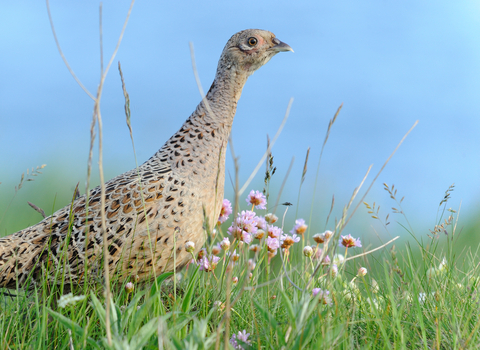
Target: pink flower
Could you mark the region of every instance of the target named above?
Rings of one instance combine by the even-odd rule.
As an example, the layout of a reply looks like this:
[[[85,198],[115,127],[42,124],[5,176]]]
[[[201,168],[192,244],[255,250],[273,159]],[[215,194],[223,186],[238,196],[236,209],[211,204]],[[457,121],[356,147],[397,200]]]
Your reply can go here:
[[[340,239],[339,240],[339,246],[342,246],[347,248],[356,247],[362,247],[360,239],[354,239],[350,234],[345,236],[342,235]]]
[[[232,225],[228,228],[227,232],[235,238],[240,240],[241,238],[242,240],[242,231],[243,231],[241,227],[236,226],[235,222],[234,224],[233,222]]]
[[[231,203],[228,199],[224,199],[222,205],[221,211],[219,216],[218,221],[220,224],[225,222],[228,218],[232,212],[232,207]]]
[[[246,333],[246,330],[243,330],[243,332],[240,332],[239,330],[238,334],[233,334],[231,338],[230,339],[230,343],[234,348],[235,349],[240,350],[245,349],[241,346],[243,345],[238,344],[237,340],[239,340],[246,344],[250,345],[252,344],[248,341],[249,333]]]
[[[258,217],[257,215],[256,220],[257,224],[257,228],[260,229],[265,230],[267,226],[267,225],[266,221],[264,217]]]
[[[333,261],[329,258],[331,257],[327,255],[327,256],[324,257],[322,263],[324,265],[331,265],[329,264]]]
[[[298,234],[303,235],[305,232],[308,226],[305,224],[305,220],[303,219],[297,219],[295,222],[295,227],[294,225],[293,229],[289,232],[293,234]]]
[[[231,256],[231,261],[234,262],[238,261],[240,257],[240,255],[236,253],[236,250],[234,250],[233,253],[229,251],[229,252],[226,253],[227,256]]]
[[[252,240],[252,235],[245,231],[243,231],[242,236],[242,237],[241,241],[246,242],[244,243],[250,244]]]
[[[212,256],[209,258],[205,255],[198,261],[198,265],[201,267],[198,269],[208,272],[212,271],[216,268],[217,264],[220,259],[220,258],[216,256]]]
[[[326,255],[324,259],[323,260],[322,264],[325,265],[329,265],[331,263],[331,259],[330,259],[329,255]]]
[[[281,236],[281,242],[288,241],[293,242],[290,245],[294,243],[295,243],[299,242],[301,238],[296,234],[295,233],[291,236],[285,234]]]
[[[266,203],[267,205],[266,197],[261,192],[252,190],[246,199],[247,203],[254,205],[256,209],[266,209]]]
[[[267,229],[268,235],[269,237],[276,238],[280,237],[283,233],[283,232],[281,229],[281,228],[271,225],[267,225]]]
[[[269,236],[267,238],[267,246],[269,251],[271,252],[275,251],[280,247],[280,243],[278,238],[273,238]]]
[[[322,303],[326,305],[330,305],[332,304],[332,300],[329,296],[330,292],[327,290],[323,290],[320,288],[314,288],[312,291],[312,296],[315,297],[318,295],[320,295],[319,299],[319,303]]]
[[[282,234],[280,239],[281,247],[287,249],[295,243],[297,243],[299,240],[300,242],[300,237],[295,234],[294,234],[291,236],[284,234]]]
[[[314,258],[316,259],[320,259],[322,257],[323,251],[322,249],[317,249],[315,252]],[[329,265],[331,261],[330,257],[327,255],[325,255],[323,259],[322,264],[327,265]]]

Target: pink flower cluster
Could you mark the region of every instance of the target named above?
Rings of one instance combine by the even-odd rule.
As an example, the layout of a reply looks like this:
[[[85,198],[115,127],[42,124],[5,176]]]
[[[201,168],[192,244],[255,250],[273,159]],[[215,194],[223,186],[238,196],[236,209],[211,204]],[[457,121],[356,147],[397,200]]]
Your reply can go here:
[[[227,232],[235,238],[248,244],[252,241],[253,237],[251,236],[255,235],[264,222],[260,218],[256,216],[255,212],[246,210],[240,213],[232,223]]]
[[[249,250],[256,252],[260,251],[265,243],[270,258],[276,255],[278,249],[283,248],[287,252],[289,247],[300,240],[299,234],[303,234],[307,227],[303,219],[297,220],[291,235],[285,234],[282,229],[273,225],[279,218],[270,212],[265,217],[259,216],[252,210],[244,210],[237,214],[237,215],[228,229],[227,233],[240,242],[240,248],[243,243],[250,245]],[[212,255],[208,257],[205,249],[201,250],[197,259],[200,269],[206,271],[213,271],[219,260],[217,256],[222,250],[225,251],[226,256],[230,256],[233,264],[239,258],[238,254],[229,252],[230,245],[230,241],[226,236],[222,241],[216,244],[212,248]],[[250,204],[257,209],[266,209],[267,202],[265,195],[258,191],[252,190],[246,198],[246,202]],[[232,203],[228,200],[224,198],[218,220],[218,225],[227,221],[232,211]],[[251,244],[254,239],[259,240],[260,244]]]

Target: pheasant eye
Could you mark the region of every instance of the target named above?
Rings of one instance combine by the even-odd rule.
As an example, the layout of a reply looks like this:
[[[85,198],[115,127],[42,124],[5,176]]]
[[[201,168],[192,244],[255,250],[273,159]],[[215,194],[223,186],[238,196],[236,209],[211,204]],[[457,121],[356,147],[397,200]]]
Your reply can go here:
[[[252,37],[248,39],[248,44],[253,47],[254,46],[256,45],[258,41],[257,40],[255,37]]]

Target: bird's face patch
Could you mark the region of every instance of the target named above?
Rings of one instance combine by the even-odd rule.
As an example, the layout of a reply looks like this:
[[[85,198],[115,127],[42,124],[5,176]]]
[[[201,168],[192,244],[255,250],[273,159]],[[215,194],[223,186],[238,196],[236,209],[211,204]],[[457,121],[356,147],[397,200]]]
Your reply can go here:
[[[243,40],[239,43],[238,48],[243,52],[247,54],[252,54],[255,52],[259,51],[265,44],[265,40],[259,35],[253,35]]]

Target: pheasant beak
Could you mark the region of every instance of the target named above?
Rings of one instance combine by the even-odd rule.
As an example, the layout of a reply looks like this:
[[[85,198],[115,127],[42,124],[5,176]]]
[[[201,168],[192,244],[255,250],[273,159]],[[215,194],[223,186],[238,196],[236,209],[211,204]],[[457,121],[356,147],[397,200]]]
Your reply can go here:
[[[284,52],[289,51],[294,52],[294,50],[287,44],[283,42],[276,38],[273,38],[272,40],[275,45],[268,50],[270,50],[274,51],[276,53],[280,52]]]

